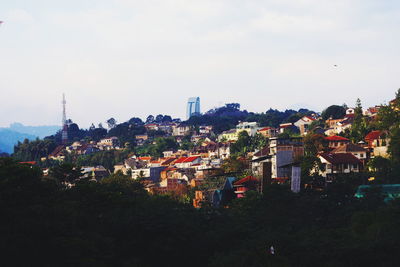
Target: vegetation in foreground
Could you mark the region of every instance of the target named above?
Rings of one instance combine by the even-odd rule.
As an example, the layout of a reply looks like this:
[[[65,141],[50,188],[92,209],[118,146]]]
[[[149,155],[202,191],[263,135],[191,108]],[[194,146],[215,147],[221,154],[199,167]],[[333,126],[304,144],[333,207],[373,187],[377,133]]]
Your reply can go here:
[[[2,262],[9,266],[222,266],[398,266],[398,252],[400,248],[400,203],[396,201],[388,203],[383,202],[379,192],[371,192],[362,200],[355,200],[353,187],[345,183],[334,184],[326,191],[294,194],[286,187],[270,186],[263,196],[253,192],[242,199],[235,200],[226,208],[218,210],[207,208],[197,210],[188,205],[166,197],[148,195],[140,184],[122,175],[114,175],[105,179],[101,183],[82,181],[68,190],[57,181],[43,178],[40,170],[30,166],[17,163],[8,158],[0,158],[0,209],[2,216],[0,231],[0,248],[2,252]],[[273,245],[276,254],[271,255],[268,250]]]

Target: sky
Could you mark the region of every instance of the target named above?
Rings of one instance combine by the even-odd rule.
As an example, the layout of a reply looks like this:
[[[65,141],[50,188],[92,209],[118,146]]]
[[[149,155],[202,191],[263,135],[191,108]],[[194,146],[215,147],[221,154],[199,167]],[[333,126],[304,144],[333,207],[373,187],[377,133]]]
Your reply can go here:
[[[31,125],[61,125],[61,93],[67,94],[67,117],[85,128],[113,117],[120,123],[132,117],[146,118],[150,114],[167,114],[185,119],[186,102],[189,97],[200,96],[202,112],[227,103],[236,102],[249,111],[264,112],[270,108],[282,109],[303,107],[320,111],[332,104],[352,106],[359,97],[364,107],[385,103],[392,99],[400,84],[400,34],[400,1],[394,0],[172,0],[1,0],[0,5],[0,21],[5,21],[0,27],[0,127],[15,122]]]

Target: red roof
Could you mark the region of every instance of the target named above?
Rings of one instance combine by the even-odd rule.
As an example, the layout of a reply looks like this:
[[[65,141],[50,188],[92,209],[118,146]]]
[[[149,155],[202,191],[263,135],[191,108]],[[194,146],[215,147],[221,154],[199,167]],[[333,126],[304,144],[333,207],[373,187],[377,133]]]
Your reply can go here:
[[[372,107],[368,108],[368,111],[372,113],[373,114],[378,112],[379,108],[380,107]]]
[[[376,131],[372,131],[365,136],[365,140],[374,140],[379,139],[380,135],[381,135],[381,131],[377,130]]]
[[[312,117],[308,116],[304,116],[310,120],[315,121],[316,119]]]
[[[184,163],[191,162],[192,162],[199,158],[199,156],[194,156],[186,158],[186,161],[185,159]]]
[[[18,162],[21,164],[27,164],[32,165],[36,165],[36,161],[28,161],[26,162]]]
[[[175,162],[176,163],[182,163],[188,158],[186,157],[182,157],[178,158]]]
[[[177,159],[172,157],[170,158],[165,159],[162,163],[162,165],[168,165],[175,161]]]
[[[194,161],[199,158],[201,157],[199,156],[192,156],[190,157],[182,157],[176,160],[175,163],[175,164],[178,163],[189,163]]]
[[[59,155],[63,150],[65,147],[62,145],[58,145],[60,146],[57,146],[53,152],[48,156],[52,157],[55,157]]]
[[[330,153],[321,153],[320,156],[322,157],[327,161],[332,164],[361,164],[362,162],[356,157],[353,154],[349,153],[336,153],[338,154]]]
[[[260,131],[258,132],[265,131],[272,129],[272,127],[266,127],[264,128],[263,128],[257,131]]]
[[[291,127],[294,125],[291,123],[283,123],[285,124],[281,124],[280,123],[279,128],[286,128]]]
[[[234,185],[239,185],[250,181],[253,182],[258,182],[258,179],[252,176],[248,176],[246,177],[241,179],[235,182],[234,181]]]
[[[256,153],[254,155],[255,157],[259,157],[269,155],[269,148],[270,150],[269,146],[266,146],[260,150]]]
[[[331,141],[348,141],[350,140],[344,137],[338,136],[328,136],[330,137],[325,137],[326,140]]]

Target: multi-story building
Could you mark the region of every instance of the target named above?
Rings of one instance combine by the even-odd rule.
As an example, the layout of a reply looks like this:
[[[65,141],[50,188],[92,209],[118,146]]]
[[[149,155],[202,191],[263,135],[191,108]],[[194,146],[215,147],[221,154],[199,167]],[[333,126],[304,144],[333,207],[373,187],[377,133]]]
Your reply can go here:
[[[182,124],[178,124],[180,125],[173,126],[173,130],[172,135],[175,136],[184,136],[190,134],[191,130],[191,127],[188,125]]]
[[[100,140],[101,141],[96,144],[98,145],[100,149],[105,150],[116,148],[118,148],[119,144],[119,142],[118,138],[114,136],[114,137],[105,138]]]
[[[265,127],[263,128],[258,130],[258,133],[268,138],[275,137],[278,135],[278,130],[276,128],[270,127]]]
[[[200,98],[198,97],[192,97],[188,99],[187,108],[187,118],[188,120],[191,116],[200,114]]]
[[[238,134],[243,131],[248,131],[246,132],[250,135],[248,136],[252,136],[256,135],[256,134],[259,129],[257,122],[240,122],[236,127],[237,134]]]
[[[297,137],[283,138],[275,137],[270,139],[269,149],[269,153],[271,164],[271,178],[290,178],[292,170],[292,165],[295,164],[297,159],[304,154],[303,142],[301,137]]]

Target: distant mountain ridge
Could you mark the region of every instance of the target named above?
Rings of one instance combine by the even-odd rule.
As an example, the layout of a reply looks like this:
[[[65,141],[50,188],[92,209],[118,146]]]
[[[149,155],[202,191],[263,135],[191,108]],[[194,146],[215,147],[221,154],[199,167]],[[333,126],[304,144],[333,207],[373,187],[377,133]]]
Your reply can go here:
[[[14,149],[14,145],[16,145],[19,141],[21,142],[26,139],[32,140],[36,139],[36,136],[17,132],[6,129],[0,129],[0,152],[12,153]]]
[[[9,128],[4,128],[7,129],[20,133],[28,134],[36,136],[42,139],[43,138],[47,136],[55,134],[62,127],[54,125],[46,126],[26,126],[21,123],[16,122],[11,124],[10,124]]]
[[[13,153],[14,147],[18,142],[22,142],[26,139],[33,140],[37,138],[43,138],[47,136],[54,135],[59,129],[60,131],[60,126],[26,126],[20,123],[11,123],[10,127],[4,128],[0,128],[0,152]]]

